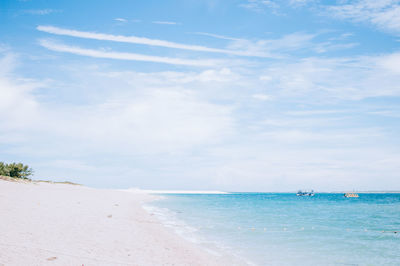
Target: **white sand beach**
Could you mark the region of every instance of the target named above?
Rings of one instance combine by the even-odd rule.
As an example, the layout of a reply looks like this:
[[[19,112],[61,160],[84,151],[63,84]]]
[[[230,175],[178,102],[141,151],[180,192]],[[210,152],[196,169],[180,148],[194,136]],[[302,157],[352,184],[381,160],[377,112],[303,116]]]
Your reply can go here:
[[[169,229],[165,227],[153,216],[144,211],[141,206],[143,202],[151,200],[152,196],[145,193],[95,189],[76,185],[40,183],[29,182],[25,183],[0,180],[0,265],[229,265],[236,264],[229,258],[209,253],[198,246],[176,235]]]

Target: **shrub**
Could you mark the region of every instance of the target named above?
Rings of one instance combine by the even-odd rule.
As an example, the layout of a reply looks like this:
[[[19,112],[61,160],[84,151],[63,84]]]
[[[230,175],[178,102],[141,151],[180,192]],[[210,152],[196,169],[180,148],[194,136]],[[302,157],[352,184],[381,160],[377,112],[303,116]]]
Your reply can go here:
[[[32,175],[33,174],[33,170],[28,165],[24,165],[21,163],[13,163],[7,164],[3,162],[0,162],[0,175],[7,176],[15,178],[29,179],[28,177]]]
[[[7,165],[2,162],[0,162],[0,175],[5,176],[9,176]]]

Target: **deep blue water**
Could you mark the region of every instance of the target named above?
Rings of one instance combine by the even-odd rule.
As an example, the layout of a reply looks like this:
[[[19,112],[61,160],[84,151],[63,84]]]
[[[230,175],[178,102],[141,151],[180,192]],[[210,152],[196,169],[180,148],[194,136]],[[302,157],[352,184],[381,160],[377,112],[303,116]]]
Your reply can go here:
[[[284,193],[234,193],[230,194],[181,194],[165,195],[164,199],[150,203],[155,208],[151,210],[164,220],[163,221],[188,238],[204,244],[211,243],[218,248],[244,258],[257,265],[400,265],[400,194],[359,194],[360,198],[344,198],[342,194],[317,194],[313,197],[298,197],[294,194]]]

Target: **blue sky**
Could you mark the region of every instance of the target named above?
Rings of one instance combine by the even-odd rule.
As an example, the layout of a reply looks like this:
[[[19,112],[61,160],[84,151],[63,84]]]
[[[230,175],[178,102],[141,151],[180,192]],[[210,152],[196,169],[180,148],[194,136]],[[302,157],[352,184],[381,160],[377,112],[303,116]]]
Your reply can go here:
[[[21,161],[33,166],[36,179],[68,180],[96,187],[162,189],[215,189],[233,191],[285,191],[307,188],[318,190],[400,190],[400,122],[400,1],[382,0],[371,1],[261,0],[102,1],[6,1],[0,2],[0,157],[2,161]]]

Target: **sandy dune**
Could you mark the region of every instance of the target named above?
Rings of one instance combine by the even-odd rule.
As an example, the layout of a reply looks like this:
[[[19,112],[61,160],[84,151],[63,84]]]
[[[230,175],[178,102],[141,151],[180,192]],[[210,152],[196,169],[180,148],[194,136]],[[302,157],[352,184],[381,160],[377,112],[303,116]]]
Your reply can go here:
[[[150,200],[152,196],[146,194],[109,190],[93,189],[81,186],[58,184],[36,183],[19,183],[0,180],[0,265],[229,265],[233,265],[226,257],[210,254],[197,246],[179,237],[159,223],[157,219],[144,211],[141,206],[142,202]]]

